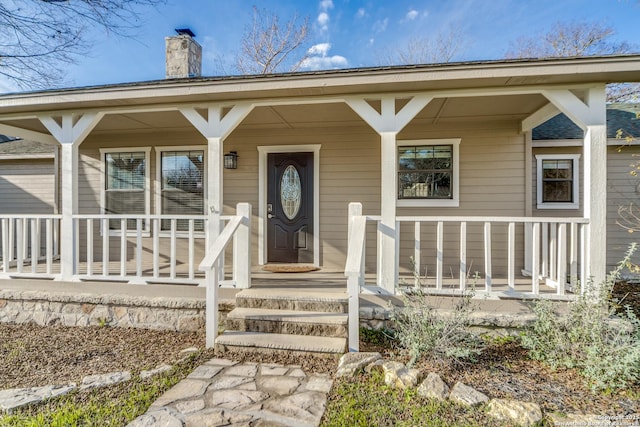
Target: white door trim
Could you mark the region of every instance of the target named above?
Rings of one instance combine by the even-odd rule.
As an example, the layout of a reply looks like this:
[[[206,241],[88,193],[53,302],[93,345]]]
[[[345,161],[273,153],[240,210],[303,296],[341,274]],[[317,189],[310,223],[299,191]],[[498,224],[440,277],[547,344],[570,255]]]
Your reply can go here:
[[[313,263],[315,267],[320,267],[320,226],[319,205],[320,199],[319,195],[320,189],[320,160],[319,152],[322,144],[309,144],[305,145],[257,146],[259,154],[259,184],[258,235],[258,264],[262,265],[266,264],[267,254],[266,210],[267,190],[267,158],[269,153],[287,153],[310,152],[314,153],[313,194],[313,199],[314,206],[313,213],[314,217],[313,222],[314,231],[313,248]]]

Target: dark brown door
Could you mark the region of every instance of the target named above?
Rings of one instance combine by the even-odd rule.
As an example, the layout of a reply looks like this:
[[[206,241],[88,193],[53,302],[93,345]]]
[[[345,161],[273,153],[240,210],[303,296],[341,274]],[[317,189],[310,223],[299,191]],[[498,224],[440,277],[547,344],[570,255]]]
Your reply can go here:
[[[313,153],[270,153],[268,157],[267,238],[267,261],[277,263],[312,263],[313,259]]]

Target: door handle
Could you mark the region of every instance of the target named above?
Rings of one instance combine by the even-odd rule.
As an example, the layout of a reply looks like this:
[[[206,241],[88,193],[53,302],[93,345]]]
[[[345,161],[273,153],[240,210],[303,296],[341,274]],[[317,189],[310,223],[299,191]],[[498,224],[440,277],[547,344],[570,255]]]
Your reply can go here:
[[[275,216],[270,213],[267,215],[268,220],[269,219],[275,218]]]

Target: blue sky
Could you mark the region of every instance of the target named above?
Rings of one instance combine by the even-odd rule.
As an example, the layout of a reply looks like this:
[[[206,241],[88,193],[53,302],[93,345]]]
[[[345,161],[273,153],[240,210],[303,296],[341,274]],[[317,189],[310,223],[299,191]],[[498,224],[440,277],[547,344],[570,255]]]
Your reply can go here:
[[[69,67],[67,85],[81,86],[164,79],[164,37],[174,34],[174,28],[191,27],[203,49],[203,75],[220,75],[217,57],[229,62],[238,49],[243,32],[252,19],[252,6],[271,10],[285,20],[295,13],[310,19],[312,31],[308,47],[314,52],[312,65],[324,68],[340,68],[376,65],[383,50],[405,45],[410,38],[435,36],[438,32],[451,28],[462,33],[466,42],[465,47],[455,60],[497,59],[503,57],[511,41],[523,36],[541,34],[557,21],[592,21],[603,22],[616,28],[615,39],[640,46],[640,0],[632,0],[349,0],[325,0],[305,1],[283,0],[169,0],[168,4],[155,9],[144,9],[143,20],[135,38],[124,39],[97,31],[93,34],[95,44],[90,55],[79,60],[78,64]]]

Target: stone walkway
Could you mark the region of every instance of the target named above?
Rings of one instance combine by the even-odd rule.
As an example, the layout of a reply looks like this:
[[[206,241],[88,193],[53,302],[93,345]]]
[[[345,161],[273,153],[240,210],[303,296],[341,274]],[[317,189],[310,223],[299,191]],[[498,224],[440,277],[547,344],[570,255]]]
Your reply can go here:
[[[308,375],[298,366],[285,366],[273,364],[241,363],[215,358],[196,369],[187,377],[155,401],[147,412],[130,423],[128,427],[144,427],[159,426],[168,427],[261,426],[275,427],[279,426],[302,427],[318,425],[325,410],[327,395],[332,387],[332,378],[328,375],[313,374]]]

